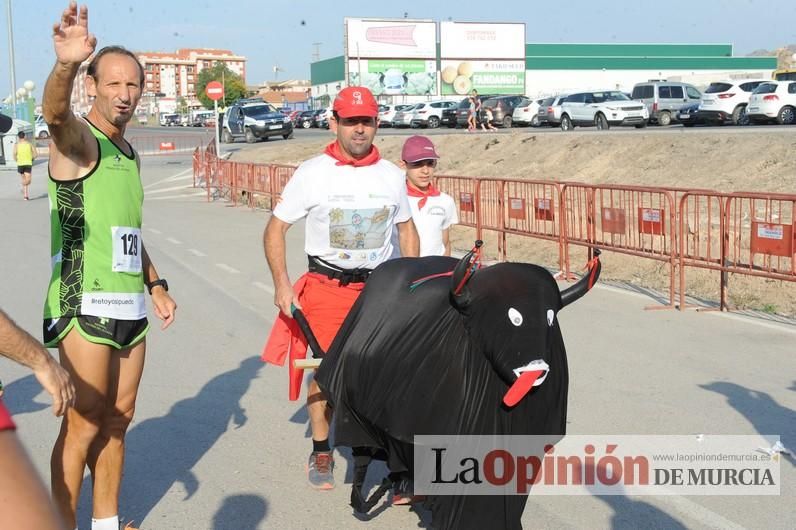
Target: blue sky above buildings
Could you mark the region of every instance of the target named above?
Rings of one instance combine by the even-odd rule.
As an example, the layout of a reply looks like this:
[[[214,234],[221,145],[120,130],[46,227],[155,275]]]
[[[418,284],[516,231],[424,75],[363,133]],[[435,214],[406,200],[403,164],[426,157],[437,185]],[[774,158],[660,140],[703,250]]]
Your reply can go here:
[[[98,0],[90,3],[90,30],[96,34],[100,45],[121,44],[135,51],[174,51],[179,48],[223,48],[247,57],[247,83],[255,84],[274,79],[273,66],[280,67],[279,79],[309,78],[310,66],[317,48],[322,59],[343,54],[343,17],[425,18],[437,21],[525,22],[527,42],[639,43],[732,43],[735,55],[745,55],[757,49],[771,49],[795,42],[796,2],[781,0],[669,0],[665,2],[592,1],[534,2],[511,0],[491,2],[463,0],[448,2],[406,0],[402,2],[322,1],[294,0],[290,2],[239,0],[233,2],[202,0]],[[12,0],[17,86],[29,79],[37,83],[36,97],[40,99],[42,86],[54,61],[50,29],[68,3],[63,0]],[[2,2],[0,49],[0,98],[10,92],[6,27],[6,3]]]

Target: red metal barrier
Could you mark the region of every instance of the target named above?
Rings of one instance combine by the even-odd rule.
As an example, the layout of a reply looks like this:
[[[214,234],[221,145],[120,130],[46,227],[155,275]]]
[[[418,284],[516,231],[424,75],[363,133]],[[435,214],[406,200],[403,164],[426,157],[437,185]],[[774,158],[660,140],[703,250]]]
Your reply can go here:
[[[720,271],[720,309],[727,309],[727,285],[729,272],[786,281],[796,281],[796,194],[731,193],[675,188],[611,185],[591,185],[574,182],[537,181],[518,179],[500,179],[439,175],[435,179],[438,188],[452,196],[458,209],[461,226],[475,228],[477,239],[482,239],[484,231],[498,232],[498,258],[507,258],[507,235],[527,236],[556,243],[559,249],[559,265],[566,278],[570,276],[570,244],[586,247],[590,255],[595,248],[668,263],[670,272],[668,308],[675,307],[675,275],[679,265],[680,309],[685,308],[686,268],[691,267]],[[194,186],[205,185],[208,198],[228,197],[236,206],[245,193],[244,203],[256,207],[255,197],[264,196],[272,210],[296,166],[243,163],[217,159],[213,142],[204,149],[193,149]]]
[[[256,206],[255,199],[258,196],[264,196],[268,201],[267,209],[273,209],[274,204],[272,192],[271,176],[272,170],[271,166],[264,164],[252,164],[252,170],[249,190],[250,194],[250,207],[254,208]]]
[[[287,182],[296,170],[296,166],[282,165],[271,165],[271,183],[272,187],[271,192],[271,197],[274,202],[278,201]]]
[[[673,308],[675,304],[674,290],[677,253],[674,243],[677,229],[674,198],[672,193],[664,188],[610,185],[593,185],[566,183],[561,187],[561,203],[563,207],[562,236],[565,275],[569,278],[569,243],[585,246],[591,250],[596,247],[605,250],[666,262],[670,264],[669,291],[669,303],[665,308]]]

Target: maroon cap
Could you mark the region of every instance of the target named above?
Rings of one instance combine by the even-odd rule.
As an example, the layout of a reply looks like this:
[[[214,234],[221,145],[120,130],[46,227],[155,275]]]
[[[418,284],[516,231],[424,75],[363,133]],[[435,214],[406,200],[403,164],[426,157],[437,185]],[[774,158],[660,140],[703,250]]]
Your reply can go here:
[[[378,105],[370,90],[364,87],[356,86],[343,88],[337,95],[333,104],[333,111],[337,112],[338,116],[345,118],[358,117],[362,116],[374,118],[378,116]]]
[[[436,151],[434,146],[430,139],[424,136],[416,135],[407,139],[402,148],[401,159],[406,162],[415,162],[423,160],[438,159],[440,158]]]

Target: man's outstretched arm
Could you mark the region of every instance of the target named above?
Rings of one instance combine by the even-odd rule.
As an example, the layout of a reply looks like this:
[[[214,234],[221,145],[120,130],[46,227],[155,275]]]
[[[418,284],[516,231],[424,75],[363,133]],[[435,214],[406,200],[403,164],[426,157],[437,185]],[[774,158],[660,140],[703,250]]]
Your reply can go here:
[[[37,379],[47,392],[52,396],[53,404],[53,412],[58,416],[63,415],[68,407],[74,404],[75,390],[69,375],[41,344],[25,331],[19,327],[0,309],[0,354],[32,369]]]

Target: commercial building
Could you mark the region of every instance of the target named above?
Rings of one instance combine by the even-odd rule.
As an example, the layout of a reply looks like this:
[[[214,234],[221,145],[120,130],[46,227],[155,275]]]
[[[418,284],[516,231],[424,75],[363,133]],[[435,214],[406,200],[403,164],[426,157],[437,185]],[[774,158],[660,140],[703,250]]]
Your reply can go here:
[[[719,79],[769,78],[777,65],[777,57],[735,57],[732,44],[708,44],[526,43],[524,23],[467,23],[443,21],[392,19],[348,19],[344,21],[344,55],[311,63],[312,98],[315,106],[326,106],[343,86],[358,84],[367,85],[382,102],[407,103],[441,97],[460,98],[475,88],[481,93],[521,94],[538,97],[582,89],[616,89],[629,92],[635,83],[655,79],[690,82],[700,87]]]

